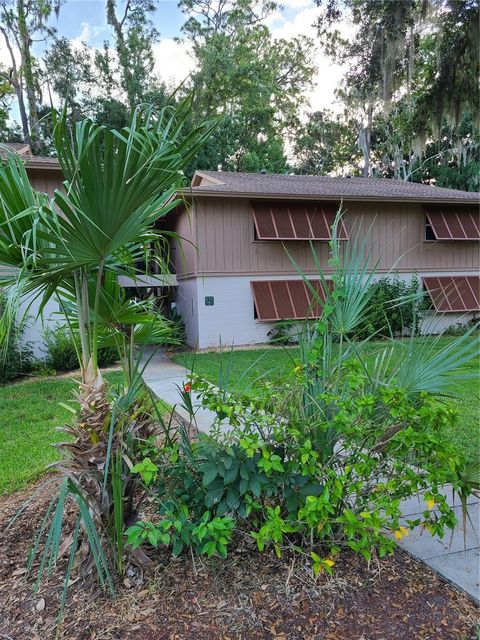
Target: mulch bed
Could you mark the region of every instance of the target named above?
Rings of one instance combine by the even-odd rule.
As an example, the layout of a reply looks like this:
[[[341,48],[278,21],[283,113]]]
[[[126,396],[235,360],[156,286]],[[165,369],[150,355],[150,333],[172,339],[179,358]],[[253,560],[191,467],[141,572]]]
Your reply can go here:
[[[132,577],[117,585],[117,597],[114,602],[95,586],[72,584],[59,637],[71,640],[232,640],[236,639],[321,640],[461,640],[478,638],[475,631],[480,615],[478,607],[464,594],[456,590],[428,568],[401,551],[368,567],[365,562],[352,554],[344,554],[336,564],[333,577],[322,575],[315,579],[299,559],[287,558],[278,559],[272,554],[259,554],[248,540],[240,538],[226,561],[215,559],[207,561],[187,556],[173,558],[165,552],[159,552],[155,558],[157,568],[145,574],[143,584],[136,584]],[[25,577],[25,564],[28,550],[55,485],[55,481],[43,489],[6,533],[5,526],[34,489],[0,497],[0,640],[54,640],[62,573],[55,571],[49,582],[34,596],[31,579]]]

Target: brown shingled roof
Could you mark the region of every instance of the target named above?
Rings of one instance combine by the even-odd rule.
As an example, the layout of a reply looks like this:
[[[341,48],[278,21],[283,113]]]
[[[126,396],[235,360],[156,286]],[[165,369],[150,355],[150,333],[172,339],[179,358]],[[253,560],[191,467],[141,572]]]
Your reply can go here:
[[[0,157],[5,157],[9,151],[16,153],[24,160],[27,168],[34,169],[60,170],[60,165],[56,157],[40,156],[34,155],[33,156],[29,145],[25,143],[0,143]]]
[[[275,174],[197,171],[194,176],[191,187],[184,190],[185,195],[192,194],[196,195],[234,197],[299,199],[350,200],[376,200],[430,202],[452,202],[479,203],[479,193],[469,192],[391,179],[351,177],[353,178]]]

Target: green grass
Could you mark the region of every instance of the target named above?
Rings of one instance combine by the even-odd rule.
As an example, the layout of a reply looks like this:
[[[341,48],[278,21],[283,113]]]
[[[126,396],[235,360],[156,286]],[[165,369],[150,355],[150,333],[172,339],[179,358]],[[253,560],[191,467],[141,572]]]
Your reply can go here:
[[[198,374],[202,375],[215,384],[219,384],[221,380],[227,382],[228,388],[246,393],[254,388],[259,380],[268,379],[277,382],[284,380],[291,374],[298,351],[295,347],[283,348],[270,348],[265,348],[232,351],[228,350],[200,354],[186,353],[173,356],[176,362],[194,370]],[[479,455],[480,439],[480,407],[479,400],[480,390],[479,379],[468,381],[462,381],[462,385],[451,388],[455,399],[447,400],[455,405],[459,413],[459,420],[453,431],[446,434],[465,454],[471,461]],[[472,371],[480,372],[480,355],[468,365]],[[443,337],[438,340],[438,349],[443,347],[455,338]],[[372,353],[376,348],[383,343],[372,343]],[[418,338],[424,340],[429,338]]]
[[[0,387],[0,493],[21,489],[45,473],[45,466],[58,459],[57,451],[51,444],[65,439],[65,435],[57,431],[56,427],[71,421],[73,416],[68,410],[59,405],[60,401],[75,407],[73,393],[77,382],[72,378],[43,378],[29,380]],[[105,375],[106,379],[114,385],[122,381],[122,372],[110,372]]]

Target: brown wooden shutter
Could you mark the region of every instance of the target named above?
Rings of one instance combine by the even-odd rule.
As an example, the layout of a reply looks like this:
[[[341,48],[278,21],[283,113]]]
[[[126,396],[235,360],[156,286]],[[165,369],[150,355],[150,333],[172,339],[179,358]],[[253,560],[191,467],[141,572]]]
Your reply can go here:
[[[435,236],[437,240],[480,240],[480,219],[478,207],[444,206],[427,206],[424,210]]]
[[[313,319],[321,316],[321,306],[316,297],[305,282],[301,280],[286,280],[252,281],[251,285],[257,317],[260,321],[273,322],[281,320],[294,319],[302,320],[308,318]],[[325,300],[325,294],[320,280],[309,280],[321,300]],[[330,288],[332,281],[327,281]]]
[[[258,240],[331,240],[331,228],[335,220],[338,207],[334,204],[287,203],[275,202],[266,203],[262,202],[252,202],[252,212]],[[339,238],[343,240],[349,239],[342,219],[339,229]]]
[[[423,277],[423,283],[429,294],[436,310],[440,312],[459,312],[476,311],[480,310],[480,276],[442,276],[438,277]]]

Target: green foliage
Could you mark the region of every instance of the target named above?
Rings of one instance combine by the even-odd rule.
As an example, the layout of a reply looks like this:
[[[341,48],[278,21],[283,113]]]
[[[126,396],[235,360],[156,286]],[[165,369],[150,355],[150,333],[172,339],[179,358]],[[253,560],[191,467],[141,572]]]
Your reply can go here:
[[[390,276],[385,276],[370,285],[371,293],[368,314],[363,325],[357,328],[354,336],[359,340],[372,335],[383,336],[401,336],[405,334],[414,335],[418,332],[418,328],[429,303],[428,299],[423,298],[421,294],[421,285],[418,278],[414,276],[407,282],[396,275]]]
[[[210,556],[217,555],[222,558],[227,557],[227,548],[231,538],[234,526],[234,520],[229,517],[211,517],[207,510],[198,521],[192,521],[189,517],[187,506],[183,505],[178,512],[168,511],[163,518],[156,524],[140,521],[125,531],[127,538],[126,543],[136,548],[145,542],[156,548],[161,543],[165,545],[171,545],[173,554],[178,555],[186,548],[192,548],[196,553]]]
[[[294,336],[292,331],[295,326],[295,322],[286,320],[287,321],[280,321],[275,323],[272,329],[270,329],[267,335],[272,343],[286,346],[291,345],[294,341]]]
[[[158,467],[150,460],[151,459],[147,457],[132,467],[132,473],[138,473],[141,477],[144,483],[148,486],[156,479],[157,475]]]
[[[0,384],[7,383],[22,377],[31,373],[35,366],[35,360],[32,345],[23,341],[22,339],[25,329],[25,323],[20,324],[11,319],[9,321],[11,325],[8,334],[5,338],[1,347],[0,362]],[[0,310],[5,309],[5,300],[0,295]]]
[[[321,318],[309,325],[300,337],[299,361],[291,363],[291,376],[279,387],[266,380],[261,390],[259,383],[246,395],[230,392],[192,374],[190,385],[203,405],[217,415],[209,436],[200,433],[193,442],[186,437],[151,454],[159,473],[155,495],[161,518],[176,516],[181,539],[174,548],[175,553],[192,544],[194,528],[200,519],[231,518],[236,528],[252,535],[260,552],[271,547],[279,557],[285,547],[310,559],[313,572],[331,571],[338,555],[348,549],[368,560],[391,553],[398,541],[418,525],[441,537],[457,523],[455,513],[441,490],[447,482],[464,497],[472,489],[465,474],[465,458],[444,435],[446,426],[453,430],[457,417],[455,410],[435,397],[448,389],[450,374],[455,371],[458,377],[472,378],[472,373],[457,373],[476,356],[475,346],[466,335],[436,351],[436,338],[420,343],[403,341],[393,368],[389,365],[395,342],[392,337],[372,361],[367,358],[369,338],[353,342],[350,336],[363,326],[376,302],[372,288],[375,272],[365,273],[364,242],[354,238],[341,250],[336,234],[338,218],[333,230],[330,265],[334,287],[328,287],[319,265],[319,277],[324,286],[323,296],[311,288],[322,311]],[[403,521],[402,501],[422,493],[425,505],[418,517]],[[417,291],[409,291],[402,304],[408,305],[417,300]],[[307,287],[310,281],[301,273]]]
[[[220,164],[224,170],[285,172],[287,165],[283,141],[286,132],[291,133],[297,125],[299,108],[304,102],[303,92],[311,86],[314,69],[310,55],[311,41],[302,35],[291,40],[275,39],[262,21],[275,9],[275,3],[267,2],[257,5],[250,0],[245,0],[234,5],[186,0],[179,3],[187,18],[183,31],[192,44],[197,61],[196,69],[192,77],[192,87],[195,93],[193,120],[199,122],[214,115],[222,115],[222,123],[196,160],[196,167],[216,170]]]
[[[62,372],[74,370],[79,368],[79,350],[78,345],[76,345],[69,329],[66,325],[60,325],[53,329],[48,329],[44,332],[45,352],[46,350],[45,362],[46,366],[57,372]],[[99,348],[98,359],[99,367],[105,367],[115,363],[118,359],[118,354],[117,349],[110,347]]]

